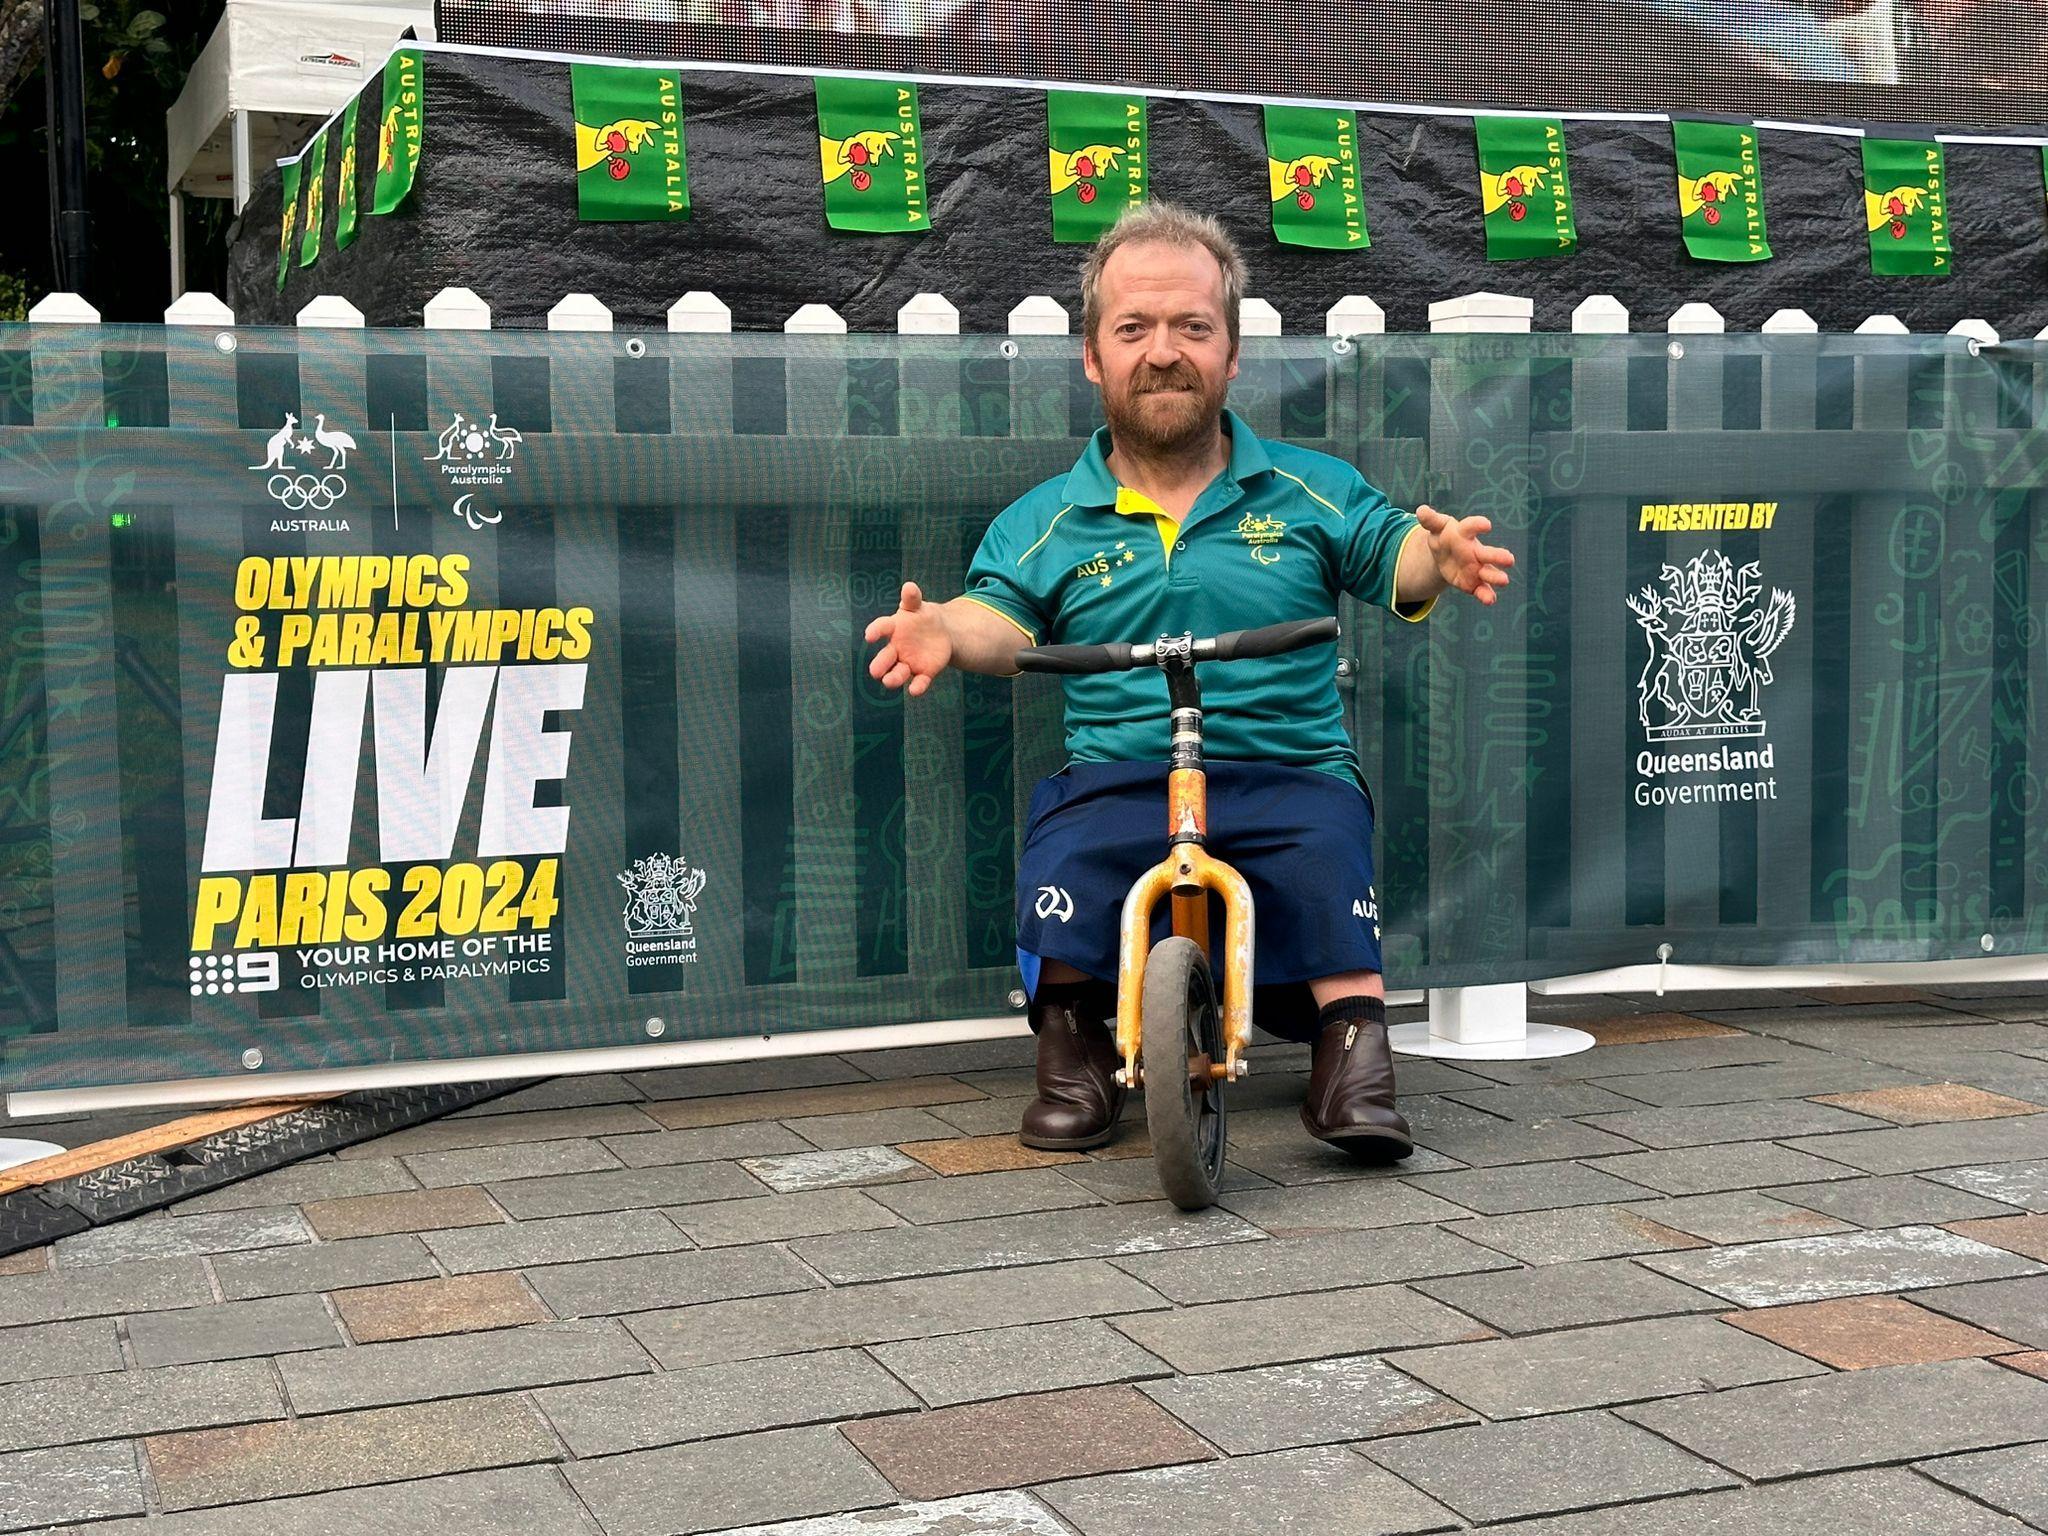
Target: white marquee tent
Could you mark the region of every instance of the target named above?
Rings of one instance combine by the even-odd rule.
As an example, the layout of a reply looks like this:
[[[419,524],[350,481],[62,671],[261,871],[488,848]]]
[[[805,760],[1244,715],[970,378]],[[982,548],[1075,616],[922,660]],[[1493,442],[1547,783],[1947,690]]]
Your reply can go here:
[[[221,21],[191,70],[182,93],[166,114],[171,215],[172,296],[183,293],[183,196],[232,197],[238,213],[248,199],[254,167],[299,149],[316,124],[343,106],[379,68],[407,26],[425,40],[433,37],[432,0],[227,0]]]

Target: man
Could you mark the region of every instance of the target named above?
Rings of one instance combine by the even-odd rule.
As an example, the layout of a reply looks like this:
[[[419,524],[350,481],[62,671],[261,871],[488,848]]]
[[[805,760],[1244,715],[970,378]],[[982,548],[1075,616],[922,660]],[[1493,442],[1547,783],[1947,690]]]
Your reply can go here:
[[[920,696],[947,667],[1011,675],[1026,644],[1143,641],[1190,630],[1198,635],[1334,614],[1340,589],[1419,621],[1448,586],[1492,604],[1514,557],[1481,541],[1487,520],[1398,511],[1343,460],[1258,437],[1224,403],[1237,363],[1245,262],[1216,220],[1156,202],[1129,210],[1089,255],[1082,278],[1085,373],[1101,390],[1106,423],[1071,472],[1034,488],[995,519],[971,564],[966,594],[939,605],[906,582],[897,611],[868,625],[874,677]],[[1371,811],[1336,694],[1334,653],[1327,645],[1276,658],[1217,665],[1203,672],[1210,849],[1244,873],[1255,901],[1257,985],[1307,984],[1317,1011],[1298,1023],[1261,1014],[1262,1026],[1313,1041],[1313,1068],[1301,1116],[1310,1133],[1372,1161],[1406,1156],[1413,1142],[1394,1101],[1371,854]],[[1168,737],[1165,685],[1154,671],[1068,678],[1065,722],[1071,763],[1037,788],[1018,864],[1018,944],[1037,1040],[1037,1092],[1019,1132],[1027,1146],[1072,1150],[1106,1143],[1122,1106],[1112,1034],[1119,905],[1132,880],[1163,856]]]

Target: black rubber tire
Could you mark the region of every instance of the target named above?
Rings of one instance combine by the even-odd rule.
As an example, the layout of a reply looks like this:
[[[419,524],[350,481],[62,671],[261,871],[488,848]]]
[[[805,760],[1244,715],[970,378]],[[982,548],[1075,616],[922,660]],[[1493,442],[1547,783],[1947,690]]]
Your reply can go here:
[[[1143,981],[1141,1063],[1147,1119],[1157,1171],[1165,1193],[1181,1210],[1202,1210],[1215,1203],[1222,1176],[1226,1139],[1224,1083],[1216,1079],[1199,1095],[1192,1089],[1188,1059],[1198,1051],[1216,1061],[1223,1060],[1221,1024],[1207,955],[1189,938],[1171,936],[1152,948]]]

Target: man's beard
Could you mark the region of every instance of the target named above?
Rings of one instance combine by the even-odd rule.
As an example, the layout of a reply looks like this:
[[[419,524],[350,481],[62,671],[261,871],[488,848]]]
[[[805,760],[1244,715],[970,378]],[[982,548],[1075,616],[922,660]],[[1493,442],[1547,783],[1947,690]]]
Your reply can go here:
[[[1221,382],[1211,393],[1197,370],[1183,362],[1164,370],[1142,369],[1132,377],[1122,394],[1103,391],[1104,409],[1113,444],[1149,458],[1159,458],[1197,451],[1211,442],[1218,430],[1228,385]],[[1188,392],[1150,401],[1146,396],[1174,387]]]

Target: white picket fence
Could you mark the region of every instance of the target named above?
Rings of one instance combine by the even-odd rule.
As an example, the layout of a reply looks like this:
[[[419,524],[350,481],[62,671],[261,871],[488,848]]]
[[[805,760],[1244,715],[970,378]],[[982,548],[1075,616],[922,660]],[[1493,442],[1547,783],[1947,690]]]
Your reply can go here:
[[[1405,1053],[1483,1059],[1515,1059],[1567,1054],[1593,1045],[1590,1034],[1530,1020],[1528,996],[1873,985],[1937,985],[1982,982],[2048,982],[2048,957],[2008,956],[1963,960],[1819,967],[1744,967],[1671,963],[1667,944],[1656,961],[1530,983],[1430,990],[1428,1020],[1395,1029],[1396,1046]],[[766,1040],[690,1042],[647,1048],[661,1064],[983,1038],[1021,1032],[1021,1018],[966,1020]],[[1527,334],[1533,330],[1533,299],[1480,291],[1432,302],[1427,313],[1432,335]],[[425,303],[421,318],[426,329],[489,330],[491,306],[471,289],[450,286]],[[683,294],[666,312],[670,333],[723,334],[733,330],[731,309],[710,291]],[[1368,295],[1343,295],[1323,313],[1322,335],[1351,338],[1386,334],[1385,310]],[[940,293],[919,293],[899,308],[896,330],[899,335],[960,335],[959,310]],[[1024,297],[1008,314],[1008,335],[1071,335],[1075,317],[1050,295]],[[613,311],[589,293],[570,293],[548,312],[549,331],[610,333],[615,329]],[[1633,327],[1629,310],[1611,295],[1590,295],[1573,309],[1571,334],[1624,335]],[[234,326],[234,311],[212,294],[186,293],[165,311],[165,325]],[[366,317],[347,299],[322,295],[300,309],[295,324],[308,328],[362,328]],[[28,317],[36,324],[96,324],[100,314],[77,294],[57,293],[40,300]],[[1724,317],[1709,304],[1687,302],[1667,317],[1660,329],[1672,337],[1727,333]],[[783,331],[795,335],[846,335],[847,321],[825,304],[805,304],[785,319]],[[1239,311],[1243,335],[1282,336],[1285,320],[1269,300],[1248,296]],[[1805,310],[1779,309],[1758,328],[1761,334],[1817,334],[1820,328]],[[1963,319],[1948,329],[1974,352],[2001,340],[1996,328],[1982,319]],[[1857,335],[1908,335],[1911,330],[1893,314],[1871,315],[1854,328]],[[590,1063],[522,1058],[524,1072],[590,1070]],[[615,1051],[563,1053],[564,1057],[604,1056],[607,1069],[617,1067]],[[1396,992],[1389,1002],[1420,1003],[1426,994]],[[399,1080],[379,1073],[378,1086]]]

